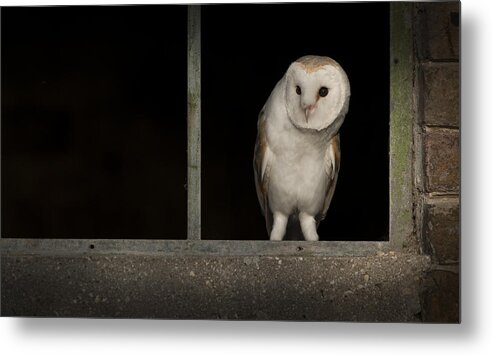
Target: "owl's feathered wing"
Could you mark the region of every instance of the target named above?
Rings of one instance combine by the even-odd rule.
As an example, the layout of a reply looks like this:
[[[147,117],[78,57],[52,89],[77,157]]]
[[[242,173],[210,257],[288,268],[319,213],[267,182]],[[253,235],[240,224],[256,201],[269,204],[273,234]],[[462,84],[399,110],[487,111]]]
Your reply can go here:
[[[268,234],[270,234],[272,227],[272,213],[269,206],[268,196],[268,192],[270,173],[270,165],[272,154],[268,145],[266,126],[266,118],[263,110],[259,113],[258,124],[258,131],[254,154],[254,170],[256,191],[262,211],[265,217]],[[327,187],[322,210],[316,217],[317,224],[324,219],[329,208],[336,186],[340,164],[340,141],[338,133],[331,139],[323,161],[328,179]]]
[[[268,234],[270,234],[272,226],[272,215],[268,201],[268,188],[270,168],[270,161],[271,153],[268,144],[266,132],[266,119],[263,109],[259,115],[257,126],[257,137],[254,154],[254,170],[256,191],[262,211],[265,217]]]
[[[340,146],[340,142],[339,133],[331,139],[327,150],[325,154],[324,162],[325,166],[325,171],[328,177],[328,185],[325,196],[322,212],[316,217],[317,223],[324,219],[329,208],[335,189],[338,177],[340,166],[341,155]]]

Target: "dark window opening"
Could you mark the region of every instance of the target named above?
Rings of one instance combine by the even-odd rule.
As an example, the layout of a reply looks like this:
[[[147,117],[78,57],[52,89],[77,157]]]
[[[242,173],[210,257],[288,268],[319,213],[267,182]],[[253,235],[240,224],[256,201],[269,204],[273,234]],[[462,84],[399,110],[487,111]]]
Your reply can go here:
[[[268,239],[264,221],[256,196],[252,166],[253,151],[256,137],[256,124],[258,114],[273,88],[292,61],[306,54],[328,55],[338,61],[346,71],[351,83],[351,99],[349,112],[340,131],[342,158],[337,187],[328,213],[318,230],[321,240],[360,240],[377,241],[388,240],[389,216],[389,3],[359,4],[249,5],[218,5],[202,7],[202,239]]]
[[[186,6],[132,6],[128,7],[80,7],[6,8],[2,12],[2,237],[125,238],[185,239],[186,233]],[[274,86],[292,61],[305,54],[330,55],[343,66],[351,82],[352,93],[349,113],[341,130],[342,163],[337,187],[328,215],[318,229],[321,240],[388,240],[389,206],[388,182],[389,86],[389,4],[229,5],[202,6],[202,239],[268,239],[255,192],[252,165],[257,115]]]
[[[186,76],[187,10],[185,6],[115,6],[109,7],[67,7],[3,8],[1,13],[2,47],[2,177],[2,237],[55,238],[186,238]]]

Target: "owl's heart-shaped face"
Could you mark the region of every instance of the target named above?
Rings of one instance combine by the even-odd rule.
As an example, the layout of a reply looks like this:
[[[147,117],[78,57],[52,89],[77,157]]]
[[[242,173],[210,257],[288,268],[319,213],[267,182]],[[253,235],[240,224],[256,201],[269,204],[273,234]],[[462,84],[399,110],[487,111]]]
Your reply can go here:
[[[338,118],[343,118],[347,112],[350,94],[350,86],[347,76],[341,67],[334,61],[327,57],[304,57],[291,64],[286,74],[286,82],[285,95],[287,112],[292,123],[298,128],[320,130],[327,128]]]

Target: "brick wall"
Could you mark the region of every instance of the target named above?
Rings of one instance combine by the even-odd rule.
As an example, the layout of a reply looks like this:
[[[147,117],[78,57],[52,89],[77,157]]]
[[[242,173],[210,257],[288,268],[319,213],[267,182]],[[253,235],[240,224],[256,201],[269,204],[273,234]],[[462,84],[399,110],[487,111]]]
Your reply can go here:
[[[422,239],[423,252],[430,255],[432,259],[432,267],[426,278],[422,296],[422,317],[424,322],[459,322],[459,255],[460,233],[459,221],[460,165],[460,95],[459,32],[460,5],[458,1],[447,3],[420,3],[415,6],[416,64],[415,78],[416,116],[417,122],[414,133],[416,165],[415,178],[415,195],[417,202],[417,229]]]

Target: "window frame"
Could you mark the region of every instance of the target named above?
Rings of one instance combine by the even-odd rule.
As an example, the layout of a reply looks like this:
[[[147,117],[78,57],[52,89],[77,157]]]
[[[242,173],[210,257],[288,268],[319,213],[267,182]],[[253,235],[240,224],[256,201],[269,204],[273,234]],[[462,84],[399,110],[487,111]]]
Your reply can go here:
[[[188,197],[187,240],[103,239],[31,239],[1,238],[2,255],[83,255],[96,253],[113,254],[133,254],[181,256],[194,255],[239,256],[249,255],[265,256],[361,256],[374,254],[379,251],[398,250],[405,248],[408,240],[415,235],[413,219],[413,180],[412,176],[413,158],[413,73],[414,69],[412,23],[411,19],[412,3],[391,2],[390,7],[390,87],[389,198],[390,202],[389,223],[389,241],[316,241],[222,240],[201,240],[201,95],[200,82],[201,64],[200,5],[188,5],[188,12],[188,179],[187,183]]]

